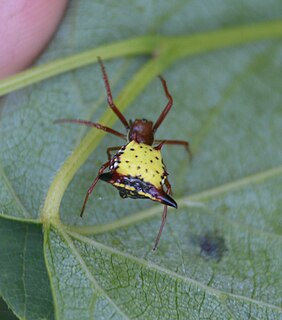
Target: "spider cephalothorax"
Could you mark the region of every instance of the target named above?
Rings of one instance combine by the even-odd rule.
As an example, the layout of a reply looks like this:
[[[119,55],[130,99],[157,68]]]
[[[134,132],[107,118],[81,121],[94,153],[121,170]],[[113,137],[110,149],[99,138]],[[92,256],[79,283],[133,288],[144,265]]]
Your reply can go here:
[[[126,145],[107,148],[108,161],[102,165],[96,177],[87,192],[80,214],[82,217],[89,196],[99,180],[103,180],[111,184],[119,190],[119,193],[122,198],[145,199],[149,199],[164,204],[164,208],[161,225],[153,249],[156,249],[164,226],[167,214],[167,206],[177,208],[177,203],[171,198],[171,187],[167,177],[168,173],[162,159],[161,149],[164,144],[183,145],[191,156],[188,142],[179,140],[154,140],[155,133],[172,107],[173,101],[172,97],[169,92],[165,81],[160,75],[159,77],[162,83],[168,102],[161,114],[155,123],[144,119],[138,119],[128,122],[116,106],[113,100],[107,74],[101,58],[97,58],[102,70],[105,85],[107,92],[107,100],[109,105],[126,128],[126,134],[121,133],[103,125],[89,121],[73,119],[61,119],[54,122],[59,123],[69,122],[81,124],[96,128],[115,135],[127,141]],[[115,150],[119,150],[112,158],[111,152]],[[104,172],[106,168],[109,168],[109,172]]]
[[[130,127],[128,131],[128,140],[131,141],[133,140],[139,143],[143,143],[148,145],[152,145],[154,141],[154,137],[153,122],[145,119],[136,119],[134,122],[130,121]]]

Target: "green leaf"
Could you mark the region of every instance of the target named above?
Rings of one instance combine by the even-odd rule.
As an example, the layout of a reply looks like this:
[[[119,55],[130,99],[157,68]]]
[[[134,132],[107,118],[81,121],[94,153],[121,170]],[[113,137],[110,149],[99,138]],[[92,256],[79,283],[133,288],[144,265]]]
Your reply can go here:
[[[0,95],[23,88],[3,98],[0,103],[0,263],[0,295],[20,319],[158,319],[281,319],[282,271],[281,207],[282,159],[281,138],[282,134],[281,81],[282,34],[281,3],[277,0],[269,2],[257,1],[215,1],[179,2],[132,3],[127,1],[98,4],[92,1],[72,2],[60,29],[47,50],[33,68],[0,83]],[[157,75],[162,74],[174,99],[174,106],[159,130],[156,138],[189,140],[194,157],[190,164],[184,150],[176,146],[164,147],[163,154],[179,210],[170,209],[158,250],[152,253],[152,247],[161,222],[162,206],[149,201],[120,199],[116,189],[100,181],[91,196],[82,219],[78,216],[86,191],[107,158],[106,148],[122,144],[118,138],[71,124],[55,125],[52,121],[62,118],[78,118],[100,122],[122,132],[122,126],[106,105],[106,96],[101,73],[96,63],[98,54],[104,58],[116,103],[128,119],[141,118],[156,119],[167,102]]]
[[[15,320],[18,318],[11,312],[13,311],[9,310],[6,304],[3,299],[0,299],[0,315],[1,319],[6,320]]]
[[[0,282],[1,294],[12,308],[13,312],[21,318],[30,319],[53,319],[53,305],[51,292],[43,256],[43,239],[41,226],[33,223],[26,223],[13,220],[7,220],[1,217],[0,230],[0,256],[1,254],[0,267],[1,273]]]

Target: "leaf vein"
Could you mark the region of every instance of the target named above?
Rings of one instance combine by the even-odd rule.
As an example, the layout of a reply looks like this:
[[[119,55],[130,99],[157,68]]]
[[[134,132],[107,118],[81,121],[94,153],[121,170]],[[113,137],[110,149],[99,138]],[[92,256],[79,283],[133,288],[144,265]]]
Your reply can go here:
[[[149,262],[141,258],[136,257],[132,255],[110,247],[104,244],[100,243],[81,235],[71,231],[67,230],[68,235],[82,242],[95,247],[99,249],[104,250],[112,254],[118,255],[123,257],[148,268],[167,275],[168,276],[177,280],[180,280],[198,287],[205,290],[218,298],[221,303],[222,301],[221,297],[225,296],[251,303],[278,311],[282,313],[282,308],[278,306],[272,304],[247,297],[239,294],[235,294],[227,292],[221,291],[217,289],[210,287],[198,281],[193,279],[176,273],[168,269],[157,265],[151,261]]]
[[[90,282],[91,282],[98,291],[102,294],[117,311],[118,313],[124,317],[124,319],[128,319],[129,320],[128,316],[118,307],[115,303],[106,293],[97,282],[91,273],[89,269],[83,260],[83,259],[76,248],[75,247],[72,241],[66,233],[62,228],[58,228],[57,230],[58,230],[69,246],[71,250],[81,266]]]
[[[246,186],[263,182],[268,179],[282,175],[282,165],[276,167],[260,172],[254,174],[237,180],[232,182],[226,183],[217,187],[201,192],[187,196],[177,199],[179,207],[182,206],[198,206],[200,201],[208,201],[211,197],[220,196],[226,193],[237,190]],[[161,206],[155,206],[150,208],[120,219],[110,223],[100,225],[84,226],[75,226],[67,225],[68,230],[73,231],[82,235],[94,235],[103,233],[119,229],[139,222],[145,220],[150,219],[161,212]],[[260,231],[258,232],[270,234],[269,235],[281,238],[281,235],[274,235],[265,231],[258,230]],[[254,227],[251,228],[255,229]]]
[[[17,205],[20,211],[23,215],[26,218],[30,217],[29,213],[27,212],[25,208],[21,202],[14,189],[9,181],[7,176],[5,172],[1,163],[0,164],[0,176],[4,179],[1,181],[3,181],[7,188],[9,190],[12,197],[13,199],[14,197],[15,202]]]

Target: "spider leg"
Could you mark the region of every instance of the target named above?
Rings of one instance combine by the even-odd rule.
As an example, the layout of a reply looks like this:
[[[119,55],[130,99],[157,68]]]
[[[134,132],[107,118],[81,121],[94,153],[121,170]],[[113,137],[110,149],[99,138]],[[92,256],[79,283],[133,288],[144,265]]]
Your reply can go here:
[[[93,182],[89,188],[86,195],[81,211],[80,216],[81,218],[85,209],[86,204],[88,200],[88,198],[92,192],[98,181],[100,177],[100,176],[109,165],[110,165],[110,161],[109,161],[105,163],[104,163],[99,170],[98,174]]]
[[[164,145],[166,141],[164,140],[155,140],[154,143],[156,142],[159,143],[158,145],[153,148],[156,150],[161,150],[162,146]]]
[[[107,153],[109,162],[111,159],[111,151],[117,150],[121,149],[122,146],[113,146],[115,147],[111,147],[107,148]]]
[[[186,150],[188,153],[190,160],[191,160],[193,156],[189,146],[189,142],[188,141],[180,140],[154,140],[154,143],[160,143],[170,145],[180,145],[184,146]],[[159,146],[154,147],[156,148]]]
[[[113,100],[110,86],[108,78],[105,67],[101,58],[99,57],[98,56],[98,61],[100,65],[102,72],[105,85],[107,93],[107,100],[110,107],[120,120],[123,124],[127,130],[128,130],[130,126],[129,125],[127,121],[123,115],[120,111],[115,104]]]
[[[167,205],[164,205],[164,209],[163,212],[161,225],[157,236],[154,245],[153,250],[154,252],[157,248],[162,232],[166,221],[167,215]],[[168,180],[166,179],[165,183],[167,188],[167,194],[170,195],[171,193],[171,186]]]
[[[153,131],[156,132],[156,131],[159,127],[163,121],[170,110],[173,104],[173,99],[168,90],[166,82],[162,76],[159,76],[160,79],[162,83],[164,90],[165,94],[169,101],[168,102],[161,114],[156,122],[153,127]]]
[[[59,119],[54,121],[55,124],[62,123],[74,123],[83,125],[91,127],[94,127],[98,129],[114,135],[126,140],[126,135],[119,132],[108,127],[102,125],[98,123],[95,123],[90,121],[75,119]]]

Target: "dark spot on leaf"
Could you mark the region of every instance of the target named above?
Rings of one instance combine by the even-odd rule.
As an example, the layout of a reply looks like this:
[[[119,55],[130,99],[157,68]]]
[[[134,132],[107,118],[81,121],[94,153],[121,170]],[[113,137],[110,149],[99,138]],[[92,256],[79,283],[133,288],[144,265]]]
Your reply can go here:
[[[138,155],[135,155],[135,158],[138,158]]]
[[[153,160],[150,160],[151,163],[153,163]]]
[[[137,166],[137,170],[138,170],[142,167],[139,166]]]
[[[129,163],[129,160],[124,161],[127,163]]]
[[[155,158],[158,160],[160,159],[156,156]]]
[[[160,171],[156,170],[156,173],[159,174],[159,172]]]
[[[217,231],[212,231],[214,232],[208,232],[198,238],[198,243],[200,247],[201,252],[201,256],[205,259],[208,260],[212,259],[217,261],[218,262],[222,259],[223,255],[227,250],[224,239],[223,237],[219,235]]]
[[[130,148],[131,152],[132,151],[136,150],[134,148]]]

